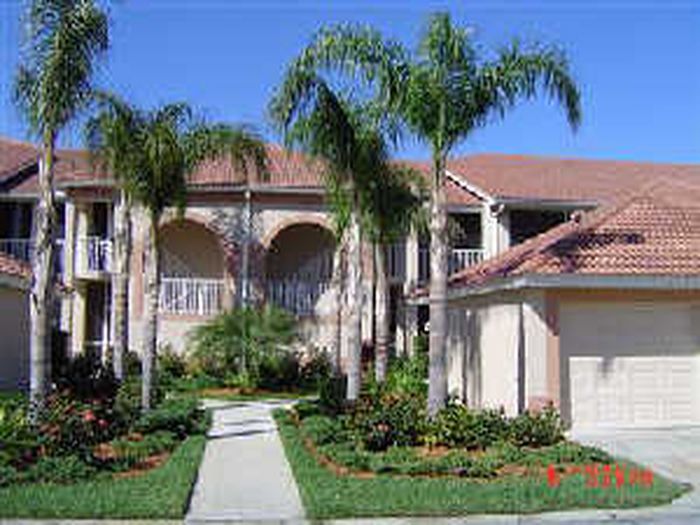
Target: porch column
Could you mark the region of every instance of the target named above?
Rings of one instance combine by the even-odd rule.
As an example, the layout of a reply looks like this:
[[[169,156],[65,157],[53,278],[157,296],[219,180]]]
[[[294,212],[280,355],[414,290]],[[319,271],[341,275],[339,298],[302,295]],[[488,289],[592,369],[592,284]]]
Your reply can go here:
[[[84,282],[76,281],[74,286],[72,303],[71,338],[71,354],[74,356],[81,354],[84,350],[86,334],[86,319],[87,313],[86,309],[87,303],[87,288]]]
[[[405,277],[403,285],[403,295],[397,314],[397,320],[396,347],[397,354],[407,355],[411,355],[414,337],[418,335],[418,311],[417,306],[408,304],[406,300],[418,284],[419,276],[419,245],[418,234],[415,228],[411,228],[405,242]]]
[[[74,231],[74,241],[73,272],[75,276],[87,270],[87,246],[85,242],[89,231],[89,203],[79,202],[74,205],[75,222]]]
[[[508,249],[510,244],[510,213],[500,205],[484,204],[481,215],[482,221],[482,240],[484,252],[484,259],[488,259],[497,255]]]

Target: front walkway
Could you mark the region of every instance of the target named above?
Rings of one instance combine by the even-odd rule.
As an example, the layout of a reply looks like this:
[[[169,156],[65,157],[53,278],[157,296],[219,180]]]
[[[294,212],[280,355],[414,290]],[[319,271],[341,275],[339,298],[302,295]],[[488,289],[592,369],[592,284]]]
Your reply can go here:
[[[243,402],[207,401],[206,406],[213,409],[213,423],[185,522],[191,524],[219,522],[292,522],[304,520],[304,513],[302,503],[271,414],[272,410],[287,402]]]

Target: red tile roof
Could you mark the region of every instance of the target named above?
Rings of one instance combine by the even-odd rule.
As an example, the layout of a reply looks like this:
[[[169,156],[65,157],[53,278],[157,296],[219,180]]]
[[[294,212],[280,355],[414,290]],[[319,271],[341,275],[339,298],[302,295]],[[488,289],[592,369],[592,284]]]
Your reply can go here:
[[[621,192],[631,189],[635,191],[651,181],[662,179],[679,179],[700,182],[700,165],[669,164],[602,160],[572,159],[521,155],[492,154],[479,154],[448,161],[448,170],[496,199],[526,199],[592,201],[596,203],[608,203],[619,197]]]
[[[19,171],[36,161],[38,154],[37,149],[30,144],[17,141],[8,138],[0,137],[0,182],[15,174]]]
[[[26,262],[16,259],[6,254],[0,252],[0,274],[29,279],[31,276],[31,268]]]
[[[700,275],[700,186],[677,182],[665,183],[653,183],[634,195],[622,198],[616,203],[581,216],[578,221],[572,220],[512,248],[492,259],[453,275],[450,279],[451,287],[467,287],[481,285],[493,279],[533,274],[659,275]]]

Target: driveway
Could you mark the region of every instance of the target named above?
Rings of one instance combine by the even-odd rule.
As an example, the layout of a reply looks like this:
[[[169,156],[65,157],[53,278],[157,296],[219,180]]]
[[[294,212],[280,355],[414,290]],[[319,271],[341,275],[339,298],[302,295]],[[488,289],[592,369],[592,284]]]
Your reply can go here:
[[[600,447],[614,455],[629,459],[650,467],[658,473],[675,480],[692,484],[695,490],[675,501],[672,506],[700,512],[700,427],[679,427],[666,429],[591,431],[573,431],[571,437],[579,442]]]

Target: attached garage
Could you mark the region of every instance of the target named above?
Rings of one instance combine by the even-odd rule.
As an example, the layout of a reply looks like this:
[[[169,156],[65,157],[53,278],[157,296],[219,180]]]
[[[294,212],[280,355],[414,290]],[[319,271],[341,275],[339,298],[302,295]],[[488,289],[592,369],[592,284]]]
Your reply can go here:
[[[665,303],[657,301],[644,303],[628,302],[604,302],[562,303],[560,309],[560,354],[562,389],[562,410],[570,414],[570,419],[575,426],[655,427],[671,425],[700,423],[700,303],[682,302]]]

